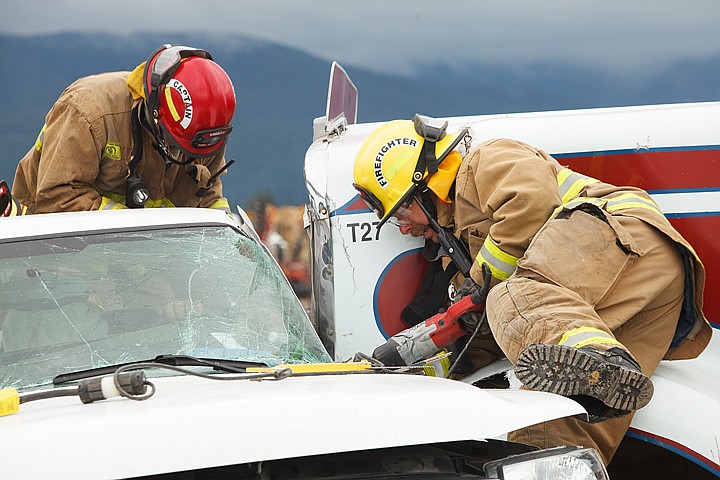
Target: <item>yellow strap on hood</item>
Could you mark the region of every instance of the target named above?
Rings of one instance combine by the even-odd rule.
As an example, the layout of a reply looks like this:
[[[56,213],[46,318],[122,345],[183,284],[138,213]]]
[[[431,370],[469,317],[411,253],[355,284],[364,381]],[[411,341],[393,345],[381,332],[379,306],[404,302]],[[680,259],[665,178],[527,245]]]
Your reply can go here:
[[[143,85],[143,74],[146,62],[143,62],[134,69],[130,74],[127,81],[127,85],[128,89],[132,95],[134,100],[141,98],[145,98],[145,95]]]
[[[448,196],[459,169],[462,162],[462,155],[453,149],[438,165],[438,172],[430,176],[427,183],[429,189],[444,203],[452,203]]]

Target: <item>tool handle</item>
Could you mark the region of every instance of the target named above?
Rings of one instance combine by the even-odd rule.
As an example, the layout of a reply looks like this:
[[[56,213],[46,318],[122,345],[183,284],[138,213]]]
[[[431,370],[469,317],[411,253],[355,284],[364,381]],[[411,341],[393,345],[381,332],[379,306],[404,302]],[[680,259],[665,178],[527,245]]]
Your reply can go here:
[[[449,307],[446,312],[435,316],[427,321],[433,323],[438,327],[429,334],[432,341],[439,350],[448,346],[458,339],[465,335],[467,331],[464,324],[459,321],[460,316],[469,312],[481,312],[484,308],[484,302],[476,303],[473,298],[473,295],[468,295]]]

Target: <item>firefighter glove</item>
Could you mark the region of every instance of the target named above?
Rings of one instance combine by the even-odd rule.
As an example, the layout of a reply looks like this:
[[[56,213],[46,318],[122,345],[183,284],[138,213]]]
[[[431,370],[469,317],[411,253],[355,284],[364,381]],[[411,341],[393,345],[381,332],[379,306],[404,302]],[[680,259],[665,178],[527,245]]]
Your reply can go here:
[[[467,312],[459,316],[459,321],[463,323],[470,334],[479,326],[479,333],[482,335],[492,335],[484,310],[478,311]],[[477,284],[470,278],[466,278],[456,293],[456,302],[468,295],[473,295],[473,303],[480,303],[484,305],[487,295],[488,289],[484,288]]]

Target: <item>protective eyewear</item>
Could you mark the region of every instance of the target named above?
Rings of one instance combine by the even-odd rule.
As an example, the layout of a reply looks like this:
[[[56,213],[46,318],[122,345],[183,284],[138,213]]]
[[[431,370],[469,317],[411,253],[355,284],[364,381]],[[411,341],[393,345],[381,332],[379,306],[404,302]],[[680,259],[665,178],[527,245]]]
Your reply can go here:
[[[398,207],[386,221],[386,222],[394,225],[399,228],[405,226],[413,224],[409,219],[411,213],[410,208],[414,199],[414,196],[411,196],[408,200]]]
[[[391,217],[387,219],[386,223],[391,224],[399,228],[410,225],[411,224],[409,221],[395,217]]]

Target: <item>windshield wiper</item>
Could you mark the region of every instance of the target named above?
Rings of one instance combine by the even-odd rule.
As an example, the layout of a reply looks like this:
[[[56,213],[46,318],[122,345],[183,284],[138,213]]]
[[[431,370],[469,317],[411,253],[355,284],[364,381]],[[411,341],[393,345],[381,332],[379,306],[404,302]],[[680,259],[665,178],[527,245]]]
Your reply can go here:
[[[155,363],[176,366],[206,366],[211,367],[215,370],[231,373],[246,373],[246,367],[268,366],[265,363],[239,360],[216,359],[210,358],[201,358],[184,355],[159,355],[153,359],[111,365],[84,370],[81,370],[59,375],[53,378],[53,384],[57,385],[64,383],[102,375],[112,374],[119,368],[130,365],[142,363]]]

